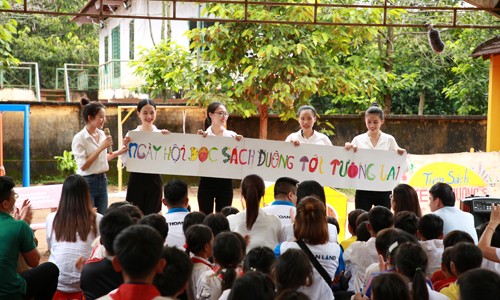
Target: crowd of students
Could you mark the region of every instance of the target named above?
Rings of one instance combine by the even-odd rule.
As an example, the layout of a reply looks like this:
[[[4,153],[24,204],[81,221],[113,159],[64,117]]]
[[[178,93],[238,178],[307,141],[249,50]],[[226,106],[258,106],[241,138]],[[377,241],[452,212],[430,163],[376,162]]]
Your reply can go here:
[[[327,216],[325,190],[318,182],[310,180],[301,181],[286,177],[277,179],[274,186],[274,202],[262,208],[265,185],[261,177],[255,174],[244,177],[240,186],[246,209],[240,211],[232,206],[232,183],[229,179],[201,178],[198,193],[200,211],[190,211],[187,183],[175,178],[162,186],[158,174],[143,178],[141,174],[132,174],[126,201],[107,205],[106,161],[124,153],[132,139],[126,135],[123,147],[111,154],[106,151],[113,141],[100,130],[105,122],[105,110],[102,104],[91,103],[84,108],[85,128],[73,139],[73,148],[79,168],[78,173],[65,179],[58,211],[48,215],[46,222],[46,238],[50,253],[49,262],[39,265],[40,258],[29,224],[32,217],[29,201],[25,201],[19,211],[15,207],[15,183],[8,177],[0,177],[0,266],[0,299],[187,299],[192,300],[245,299],[377,299],[500,299],[500,205],[492,206],[490,221],[482,226],[478,237],[472,216],[456,208],[454,190],[446,183],[437,183],[429,189],[431,213],[423,216],[415,189],[403,183],[386,192],[356,191],[356,209],[348,213],[348,229],[350,236],[342,240],[338,237],[339,225],[334,216]],[[368,132],[345,144],[346,149],[356,151],[357,147],[391,150],[403,155],[406,151],[399,147],[393,137],[379,130],[385,119],[382,110],[375,106],[366,111],[365,120]],[[286,139],[298,146],[303,143],[330,145],[328,138],[315,130],[316,114],[314,108],[308,106],[299,108],[298,117],[301,129]],[[204,136],[226,136],[240,140],[242,136],[223,128],[229,113],[221,103],[212,103],[207,110],[207,125],[198,133]],[[151,100],[141,100],[136,111],[142,124],[135,130],[169,132],[155,128],[156,106]],[[168,208],[165,215],[160,215],[161,202]],[[20,262],[29,267],[19,271]]]
[[[348,214],[348,230],[352,236],[340,242],[337,227],[327,221],[323,188],[315,181],[300,182],[286,177],[278,179],[274,189],[275,201],[265,208],[260,207],[264,192],[264,181],[257,175],[249,175],[242,181],[242,193],[247,205],[243,211],[228,207],[220,213],[206,214],[189,211],[187,184],[180,180],[171,180],[163,186],[163,202],[169,210],[165,216],[155,213],[144,216],[140,209],[126,201],[114,203],[101,215],[92,209],[88,184],[81,175],[71,175],[64,182],[59,210],[47,216],[47,242],[51,253],[48,262],[38,266],[39,257],[29,225],[31,212],[24,207],[17,213],[14,206],[16,195],[13,181],[7,177],[0,177],[0,195],[2,203],[0,210],[0,235],[2,239],[0,258],[5,269],[0,277],[0,299],[7,299],[241,299],[500,299],[500,246],[499,241],[500,205],[493,205],[490,221],[481,227],[479,245],[467,231],[458,229],[452,224],[449,232],[444,234],[446,220],[433,212],[418,218],[415,212],[402,211],[395,213],[383,206],[375,206],[367,212],[357,208]],[[358,227],[365,224],[370,237],[360,238]],[[18,273],[18,261],[24,261],[32,268]],[[430,191],[449,188],[446,184],[439,183]],[[432,201],[442,201],[443,193]]]

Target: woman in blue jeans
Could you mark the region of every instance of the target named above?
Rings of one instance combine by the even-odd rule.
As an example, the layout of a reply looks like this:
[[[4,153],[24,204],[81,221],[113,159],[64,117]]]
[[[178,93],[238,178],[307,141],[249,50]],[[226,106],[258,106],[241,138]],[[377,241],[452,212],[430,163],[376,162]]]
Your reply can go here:
[[[90,194],[93,206],[97,208],[97,212],[103,214],[108,205],[107,180],[106,173],[109,169],[108,161],[117,157],[128,150],[125,146],[115,152],[108,153],[107,149],[113,145],[112,136],[104,134],[103,128],[106,121],[106,113],[105,106],[99,102],[90,102],[86,99],[82,99],[83,111],[83,118],[86,124],[84,128],[74,136],[72,143],[72,152],[75,158],[78,168],[76,173],[84,177],[87,181],[89,185]]]

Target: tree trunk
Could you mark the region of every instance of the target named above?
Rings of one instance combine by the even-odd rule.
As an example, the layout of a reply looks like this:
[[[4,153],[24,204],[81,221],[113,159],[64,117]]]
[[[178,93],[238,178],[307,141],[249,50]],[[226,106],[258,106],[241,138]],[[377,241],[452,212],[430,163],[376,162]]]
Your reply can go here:
[[[150,35],[153,46],[157,46],[156,45],[154,38],[152,25],[152,21],[150,18],[148,21]],[[147,11],[147,15],[150,16],[150,5],[149,0],[146,1],[147,6],[146,7]]]
[[[268,115],[268,110],[269,108],[267,104],[263,105],[264,104],[259,104],[260,125],[259,130],[259,138],[262,139],[267,139]]]
[[[422,89],[420,93],[419,106],[418,111],[418,115],[423,115],[424,108],[425,102],[425,89]]]
[[[393,65],[394,43],[394,27],[387,27],[386,48],[384,63],[384,68],[387,73],[392,73],[393,69]],[[392,101],[391,88],[390,86],[386,86],[386,93],[384,96],[384,110],[385,114],[390,114]]]

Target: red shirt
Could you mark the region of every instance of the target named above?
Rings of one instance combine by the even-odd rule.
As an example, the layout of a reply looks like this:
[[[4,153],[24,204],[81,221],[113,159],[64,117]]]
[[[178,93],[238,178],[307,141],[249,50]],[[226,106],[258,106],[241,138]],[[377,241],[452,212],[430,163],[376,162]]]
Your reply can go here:
[[[457,280],[457,277],[453,276],[442,280],[440,280],[436,281],[433,285],[434,290],[439,292],[442,288],[448,287],[449,285]]]

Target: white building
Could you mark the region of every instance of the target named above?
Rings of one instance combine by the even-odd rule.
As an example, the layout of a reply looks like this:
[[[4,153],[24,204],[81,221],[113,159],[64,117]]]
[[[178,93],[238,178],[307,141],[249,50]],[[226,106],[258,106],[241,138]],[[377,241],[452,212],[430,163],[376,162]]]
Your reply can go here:
[[[167,38],[170,27],[171,40],[182,46],[189,47],[189,40],[183,35],[187,29],[196,27],[199,22],[193,21],[168,21],[153,18],[168,17],[185,18],[199,18],[202,8],[197,3],[176,3],[175,10],[171,1],[134,0],[102,0],[103,8],[100,7],[101,0],[89,0],[79,13],[86,14],[98,14],[102,11],[102,19],[86,16],[77,16],[72,20],[80,25],[87,24],[99,24],[99,99],[113,101],[140,98],[144,96],[132,92],[144,81],[133,74],[133,70],[129,63],[137,57],[142,48],[151,48],[162,40],[162,36]],[[134,18],[126,16],[139,16],[145,18]],[[169,10],[166,5],[170,5]]]

